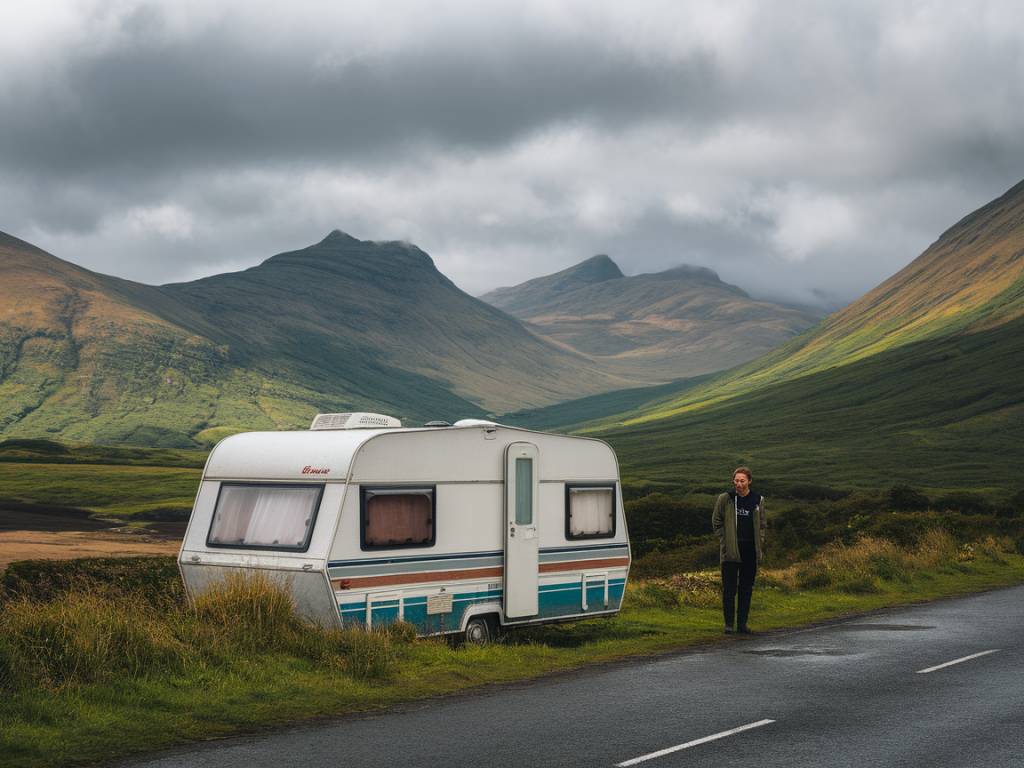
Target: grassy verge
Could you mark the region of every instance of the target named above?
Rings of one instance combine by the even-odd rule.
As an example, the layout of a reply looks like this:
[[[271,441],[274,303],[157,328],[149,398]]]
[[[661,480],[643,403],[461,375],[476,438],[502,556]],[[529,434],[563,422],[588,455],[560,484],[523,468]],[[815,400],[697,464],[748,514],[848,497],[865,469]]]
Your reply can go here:
[[[298,719],[367,710],[487,684],[507,682],[630,656],[659,653],[708,642],[744,642],[721,637],[716,574],[706,572],[631,583],[626,608],[617,618],[546,627],[514,633],[493,646],[453,648],[439,640],[413,640],[402,625],[386,632],[328,631],[299,624],[283,596],[265,581],[239,581],[188,608],[174,589],[161,600],[146,583],[146,599],[140,599],[133,577],[122,575],[109,589],[52,585],[44,595],[33,595],[33,580],[8,582],[11,593],[0,611],[0,763],[12,766],[45,766],[87,763],[182,742],[251,730]],[[803,563],[761,574],[751,620],[757,630],[798,626],[884,607],[964,594],[1024,582],[1024,556],[1009,552],[1010,543],[990,539],[964,547],[945,534],[929,533],[911,550],[871,537],[851,545],[831,544]]]

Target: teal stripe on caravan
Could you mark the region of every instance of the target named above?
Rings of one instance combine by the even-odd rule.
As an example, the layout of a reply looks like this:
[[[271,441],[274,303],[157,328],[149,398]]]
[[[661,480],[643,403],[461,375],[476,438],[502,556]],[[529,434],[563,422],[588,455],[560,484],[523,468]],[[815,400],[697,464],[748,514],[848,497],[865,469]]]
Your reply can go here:
[[[616,580],[608,585],[608,605],[604,601],[604,583],[587,584],[587,610],[582,608],[583,598],[580,583],[547,585],[539,596],[539,613],[531,621],[561,618],[591,614],[605,614],[619,609],[624,591],[624,580]],[[407,602],[404,607],[404,620],[415,627],[418,633],[424,635],[455,632],[461,628],[466,610],[474,604],[484,601],[493,602],[500,599],[500,590],[486,593],[469,593],[464,597],[460,593],[453,602],[453,611],[446,614],[427,614],[425,601]],[[366,616],[366,604],[365,600],[339,606],[343,623],[350,626],[365,626]],[[395,600],[386,604],[382,601],[373,605],[373,626],[385,625],[398,619],[399,609]]]

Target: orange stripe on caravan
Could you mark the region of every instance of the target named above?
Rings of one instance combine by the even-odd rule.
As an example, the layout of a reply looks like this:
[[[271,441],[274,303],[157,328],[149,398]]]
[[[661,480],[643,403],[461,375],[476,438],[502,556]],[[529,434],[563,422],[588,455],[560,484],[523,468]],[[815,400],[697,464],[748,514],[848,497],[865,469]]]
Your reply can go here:
[[[332,580],[332,584],[337,588],[345,589],[378,586],[439,581],[443,581],[501,576],[503,571],[501,566],[485,568],[386,575],[371,577],[342,578]]]
[[[335,588],[346,589],[353,589],[366,587],[454,580],[465,580],[503,575],[503,566],[485,568],[398,574],[370,577],[362,577],[333,579],[332,583]],[[553,572],[578,570],[582,568],[611,567],[624,567],[630,564],[629,558],[609,558],[605,559],[580,560],[541,564],[539,568],[540,572]]]
[[[629,558],[608,558],[604,559],[579,560],[554,563],[540,564],[540,572],[572,571],[584,568],[613,567],[623,567],[628,566],[630,562]]]

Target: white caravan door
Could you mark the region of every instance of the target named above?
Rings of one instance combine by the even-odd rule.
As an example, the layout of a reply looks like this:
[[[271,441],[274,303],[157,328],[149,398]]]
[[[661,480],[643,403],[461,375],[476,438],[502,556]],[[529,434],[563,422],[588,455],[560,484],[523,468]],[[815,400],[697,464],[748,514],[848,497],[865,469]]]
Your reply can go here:
[[[538,447],[530,443],[518,442],[509,445],[506,450],[505,481],[505,516],[506,526],[504,580],[504,610],[506,618],[513,619],[532,617],[538,615],[539,559],[539,515],[538,504],[539,494]]]

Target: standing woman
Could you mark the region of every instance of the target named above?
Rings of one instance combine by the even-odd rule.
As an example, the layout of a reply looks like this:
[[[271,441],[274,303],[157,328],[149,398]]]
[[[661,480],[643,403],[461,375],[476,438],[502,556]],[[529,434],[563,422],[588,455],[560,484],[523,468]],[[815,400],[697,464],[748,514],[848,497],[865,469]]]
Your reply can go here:
[[[762,560],[766,526],[764,498],[750,489],[752,475],[749,468],[742,466],[733,471],[734,490],[720,495],[715,504],[712,519],[713,528],[720,541],[720,554],[723,607],[726,635],[737,631],[742,634],[749,634],[748,621],[753,586],[756,575],[758,562]],[[738,623],[734,631],[734,615]]]

